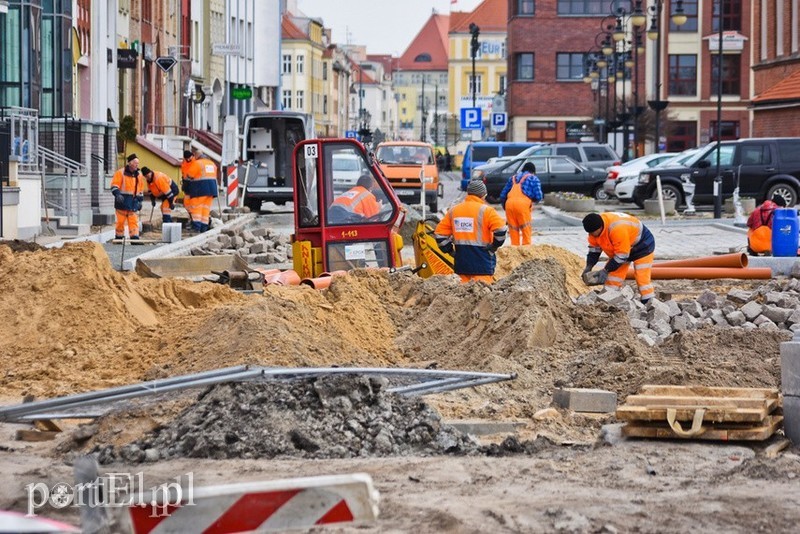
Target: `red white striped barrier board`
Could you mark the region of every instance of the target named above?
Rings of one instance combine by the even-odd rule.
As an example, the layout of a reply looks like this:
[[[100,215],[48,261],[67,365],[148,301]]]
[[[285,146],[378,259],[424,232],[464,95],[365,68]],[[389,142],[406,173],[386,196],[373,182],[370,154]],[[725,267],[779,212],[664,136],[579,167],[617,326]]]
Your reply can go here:
[[[121,510],[120,524],[123,532],[135,534],[154,534],[191,532],[211,534],[282,531],[307,528],[329,523],[374,521],[378,514],[378,492],[374,489],[370,475],[353,474],[302,478],[195,488],[190,496],[194,504],[187,504],[188,495],[184,494],[182,504],[164,507],[134,506]]]
[[[238,167],[232,164],[231,169],[228,173],[227,188],[227,205],[230,207],[237,207],[239,203],[238,198]]]
[[[40,517],[30,517],[20,513],[8,511],[0,511],[0,533],[4,534],[9,533],[19,534],[22,533],[79,533],[80,529],[71,525],[56,521]]]

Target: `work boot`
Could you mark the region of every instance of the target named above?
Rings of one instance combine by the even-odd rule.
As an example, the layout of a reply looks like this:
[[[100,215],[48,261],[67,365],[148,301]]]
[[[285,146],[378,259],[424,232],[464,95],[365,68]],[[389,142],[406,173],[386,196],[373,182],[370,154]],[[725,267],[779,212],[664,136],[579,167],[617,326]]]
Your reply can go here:
[[[133,236],[131,236],[130,239],[133,240],[138,240],[141,238],[137,235]]]
[[[123,235],[115,235],[115,240],[121,240],[125,238],[125,236]]]
[[[162,215],[162,223],[171,223],[172,221],[171,215]]]

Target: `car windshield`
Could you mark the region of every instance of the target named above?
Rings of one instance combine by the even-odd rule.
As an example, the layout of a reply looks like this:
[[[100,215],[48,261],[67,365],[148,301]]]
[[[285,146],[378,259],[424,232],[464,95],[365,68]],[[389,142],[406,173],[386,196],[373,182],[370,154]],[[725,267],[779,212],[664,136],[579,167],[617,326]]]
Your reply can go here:
[[[688,158],[683,161],[682,164],[688,167],[692,166],[698,161],[707,153],[707,149],[711,147],[716,146],[716,143],[710,143],[699,149],[693,154]]]
[[[412,164],[416,165],[423,164],[433,164],[432,152],[430,148],[422,146],[384,146],[378,148],[377,155],[380,162],[388,164]]]
[[[694,149],[690,149],[683,152],[670,159],[667,160],[656,166],[657,167],[668,167],[684,165],[686,164],[688,160],[698,153],[701,150],[696,148]]]
[[[340,157],[333,156],[332,162],[333,166],[333,171],[361,171],[358,158]]]

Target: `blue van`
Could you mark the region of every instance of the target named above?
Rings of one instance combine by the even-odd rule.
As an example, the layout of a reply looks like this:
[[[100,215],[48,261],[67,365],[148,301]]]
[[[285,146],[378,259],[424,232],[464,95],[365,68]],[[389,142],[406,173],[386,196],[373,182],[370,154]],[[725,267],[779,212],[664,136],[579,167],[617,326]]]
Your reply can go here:
[[[462,172],[461,189],[465,191],[470,180],[473,169],[480,165],[485,164],[490,158],[501,157],[513,157],[530,147],[542,143],[524,142],[487,142],[476,142],[469,145],[466,150],[462,164]]]

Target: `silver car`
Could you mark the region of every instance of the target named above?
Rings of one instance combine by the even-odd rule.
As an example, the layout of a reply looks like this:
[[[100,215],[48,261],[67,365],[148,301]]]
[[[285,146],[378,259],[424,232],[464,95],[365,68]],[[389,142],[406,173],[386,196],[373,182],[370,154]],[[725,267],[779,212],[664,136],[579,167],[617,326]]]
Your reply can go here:
[[[608,174],[604,185],[604,189],[607,194],[611,196],[615,196],[615,189],[618,183],[630,177],[638,177],[640,171],[649,168],[656,166],[671,159],[677,155],[677,153],[657,153],[646,155],[629,161],[620,165],[614,165],[606,169]]]

